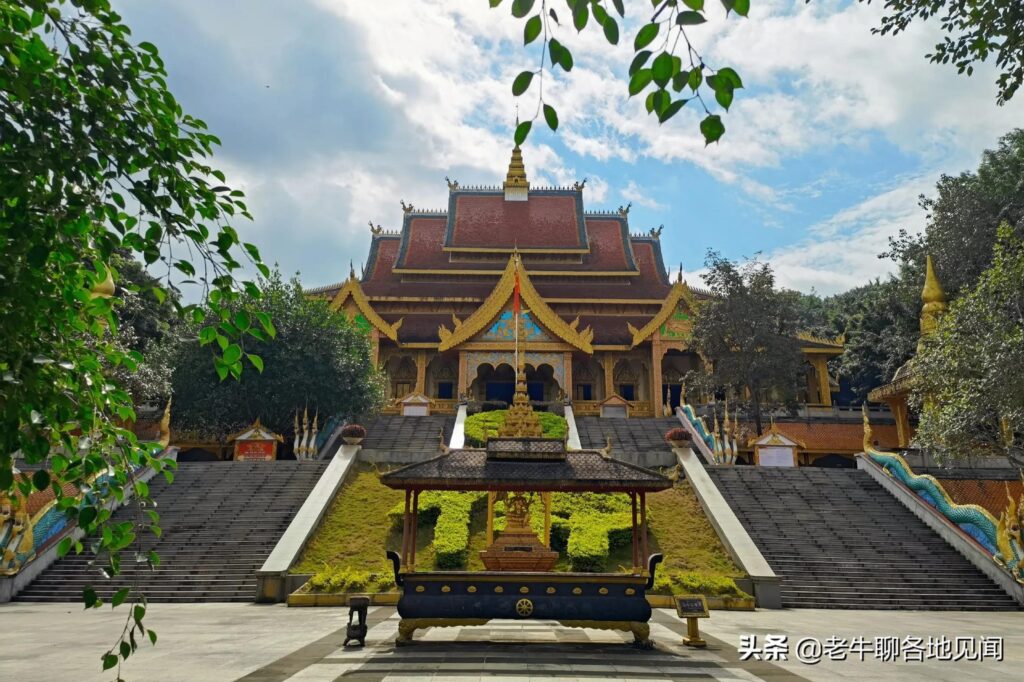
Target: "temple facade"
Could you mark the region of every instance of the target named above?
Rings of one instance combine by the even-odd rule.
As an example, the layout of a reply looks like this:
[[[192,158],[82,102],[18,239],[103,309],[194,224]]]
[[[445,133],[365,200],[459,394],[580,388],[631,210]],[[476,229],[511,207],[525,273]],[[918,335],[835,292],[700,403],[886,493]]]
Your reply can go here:
[[[570,187],[530,187],[520,148],[514,148],[503,186],[462,186],[450,179],[447,209],[423,210],[402,202],[402,228],[395,232],[370,223],[372,242],[361,277],[350,267],[348,280],[307,291],[324,298],[370,334],[374,361],[387,373],[389,411],[398,412],[402,401],[424,405],[433,413],[454,411],[460,399],[485,403],[512,403],[516,379],[512,298],[518,278],[523,309],[520,349],[526,351],[527,390],[532,404],[542,409],[571,399],[576,415],[599,414],[603,405],[615,405],[630,416],[649,417],[668,413],[680,403],[684,375],[703,362],[690,345],[693,310],[707,293],[667,274],[661,252],[661,227],[644,232],[631,232],[628,206],[609,211],[585,209],[585,180]],[[802,336],[806,365],[805,404],[829,406],[838,387],[827,371],[827,360],[843,351],[841,340],[830,340]]]

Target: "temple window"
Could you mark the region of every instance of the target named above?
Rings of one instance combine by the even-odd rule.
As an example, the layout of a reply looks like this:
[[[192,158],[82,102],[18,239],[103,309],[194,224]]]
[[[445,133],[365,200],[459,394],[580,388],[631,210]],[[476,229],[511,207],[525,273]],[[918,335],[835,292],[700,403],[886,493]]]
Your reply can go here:
[[[589,401],[593,400],[593,384],[587,383],[576,384],[575,391],[575,395],[576,399],[581,400]]]
[[[437,382],[436,398],[441,399],[453,399],[454,395],[454,383],[450,381]]]
[[[623,383],[619,384],[618,391],[619,395],[624,399],[628,401],[636,400],[635,393],[635,384],[631,383]]]
[[[393,397],[400,398],[405,396],[412,392],[412,386],[411,382],[397,382],[393,384]]]

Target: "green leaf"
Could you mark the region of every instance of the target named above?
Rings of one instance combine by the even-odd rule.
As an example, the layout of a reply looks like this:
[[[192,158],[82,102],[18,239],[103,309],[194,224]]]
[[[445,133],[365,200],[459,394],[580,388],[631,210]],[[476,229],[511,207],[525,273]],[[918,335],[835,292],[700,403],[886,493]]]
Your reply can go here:
[[[527,45],[534,41],[539,35],[542,29],[542,23],[540,15],[535,15],[527,21],[524,27],[524,45]]]
[[[709,115],[700,122],[700,129],[708,145],[713,142],[717,142],[725,132],[725,127],[718,115]]]
[[[628,72],[631,77],[644,65],[651,55],[652,51],[645,50],[637,53],[632,61]]]
[[[623,0],[612,0],[614,6],[620,17],[624,17],[624,7]]]
[[[99,600],[95,591],[92,587],[85,587],[83,590],[83,601],[85,605],[85,608],[91,608],[97,604]]]
[[[262,373],[264,370],[264,364],[262,359],[260,356],[253,354],[246,354],[249,361],[258,372]]]
[[[248,312],[243,310],[236,313],[233,319],[235,325],[239,330],[243,332],[249,328],[251,324],[251,318]]]
[[[111,669],[118,665],[119,659],[117,655],[113,654],[104,654],[102,658],[102,665],[104,671]]]
[[[522,71],[515,79],[512,86],[512,94],[515,96],[519,96],[526,92],[530,85],[535,74],[531,71]]]
[[[242,350],[238,344],[230,344],[223,352],[223,361],[229,365],[238,361],[242,355]]]
[[[671,54],[667,52],[663,52],[653,61],[651,69],[652,79],[662,88],[668,83],[672,76],[673,62]]]
[[[574,26],[578,32],[583,30],[588,22],[589,18],[589,11],[587,2],[583,0],[579,0],[573,7],[573,20]]]
[[[77,525],[83,528],[88,528],[97,517],[97,508],[92,505],[85,505],[79,509]]]
[[[529,14],[534,4],[534,0],[514,0],[512,4],[512,15],[517,18],[522,18]]]
[[[59,557],[64,557],[70,550],[73,543],[73,538],[69,536],[62,539],[58,545],[57,553]]]
[[[634,43],[634,50],[638,51],[650,44],[658,34],[661,26],[657,23],[650,23],[643,26],[637,34]]]
[[[659,122],[663,123],[671,118],[683,108],[687,101],[686,99],[679,99],[674,101],[659,113]]]
[[[706,22],[706,18],[698,12],[694,11],[681,11],[676,18],[676,23],[680,26],[685,26],[698,25]]]
[[[154,630],[150,629],[149,629],[147,633],[150,640],[153,645],[155,645],[157,641],[157,634]]]
[[[733,10],[738,14],[744,17],[747,17],[749,12],[750,6],[750,0],[733,0]]]
[[[690,71],[688,78],[688,83],[691,89],[695,91],[699,88],[703,80],[703,73],[701,68],[697,67]]]
[[[124,587],[116,592],[111,599],[111,604],[112,608],[116,607],[123,603],[127,597],[130,591],[130,587]]]
[[[688,7],[694,10],[698,11],[703,10],[704,6],[704,0],[683,0],[683,3]]]
[[[543,109],[544,117],[547,124],[552,131],[556,131],[559,124],[557,113],[554,107],[544,103]]]
[[[556,63],[566,71],[571,71],[573,64],[573,59],[571,53],[568,48],[564,47],[557,39],[551,38],[549,42],[549,52],[553,66]]]
[[[223,361],[219,359],[215,359],[215,370],[220,380],[223,381],[226,379],[229,370],[227,365]]]
[[[44,469],[39,469],[33,474],[32,478],[33,486],[38,490],[43,490],[47,488],[50,482],[50,475],[48,471]]]
[[[652,80],[652,73],[650,69],[641,69],[634,74],[629,83],[629,93],[631,97],[642,91]]]
[[[724,67],[718,70],[717,75],[720,80],[724,80],[730,83],[734,89],[744,88],[742,82],[736,71],[729,67]]]
[[[619,40],[619,28],[617,23],[610,15],[602,24],[604,34],[607,41],[613,45],[617,45]]]
[[[141,604],[136,604],[133,608],[133,617],[136,622],[141,621],[144,617],[146,611],[145,607]]]
[[[514,135],[515,144],[520,145],[526,140],[532,127],[532,121],[526,121],[519,124],[516,129]]]
[[[728,110],[733,100],[733,90],[730,88],[721,88],[715,90],[715,97],[717,102],[724,108]]]
[[[138,479],[135,483],[136,494],[142,499],[149,498],[149,487],[147,482]]]

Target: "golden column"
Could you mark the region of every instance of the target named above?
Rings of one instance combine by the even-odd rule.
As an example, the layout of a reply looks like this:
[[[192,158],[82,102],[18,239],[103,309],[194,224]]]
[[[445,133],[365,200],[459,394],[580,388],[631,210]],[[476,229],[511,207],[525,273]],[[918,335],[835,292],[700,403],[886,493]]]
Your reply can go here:
[[[813,364],[818,382],[819,400],[820,404],[826,406],[831,406],[831,398],[829,376],[827,365],[827,358],[823,356],[819,356],[814,358]]]
[[[563,388],[564,398],[572,401],[573,395],[572,352],[566,351],[564,354],[563,364],[564,362],[564,377],[565,385]]]
[[[425,378],[427,365],[426,351],[421,350],[417,352],[416,361],[416,372],[417,370],[415,392],[426,396]]]
[[[613,377],[614,365],[613,358],[611,353],[605,353],[602,359],[604,372],[604,400],[615,394]]]
[[[458,372],[458,398],[461,399],[464,397],[468,399],[468,388],[469,384],[468,371],[468,359],[466,351],[459,351]]]
[[[663,351],[657,330],[651,340],[652,355],[651,372],[652,402],[654,416],[659,418],[662,414],[663,398],[662,369],[662,363]]]

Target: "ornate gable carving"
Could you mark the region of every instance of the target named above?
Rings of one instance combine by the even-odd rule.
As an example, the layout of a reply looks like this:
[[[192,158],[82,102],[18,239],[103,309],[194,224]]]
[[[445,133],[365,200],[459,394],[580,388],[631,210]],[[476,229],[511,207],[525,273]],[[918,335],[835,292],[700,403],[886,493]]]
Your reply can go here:
[[[533,286],[518,253],[514,253],[496,286],[477,310],[452,330],[443,325],[439,327],[439,351],[448,350],[469,340],[493,326],[512,299],[517,268],[520,275],[520,292],[524,308],[528,308],[533,321],[558,338],[587,353],[592,353],[593,330],[589,327],[579,330],[567,323],[550,308]]]
[[[696,309],[696,302],[691,291],[685,282],[676,282],[670,291],[662,307],[640,330],[627,322],[627,327],[632,337],[631,347],[635,347],[655,333],[676,313],[680,301],[684,301],[691,312]]]
[[[370,325],[379,330],[382,334],[393,341],[398,342],[398,330],[402,324],[402,318],[393,324],[387,322],[377,314],[370,304],[363,291],[359,282],[352,272],[349,278],[329,304],[331,310],[338,311],[347,301],[351,300]]]

